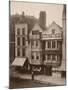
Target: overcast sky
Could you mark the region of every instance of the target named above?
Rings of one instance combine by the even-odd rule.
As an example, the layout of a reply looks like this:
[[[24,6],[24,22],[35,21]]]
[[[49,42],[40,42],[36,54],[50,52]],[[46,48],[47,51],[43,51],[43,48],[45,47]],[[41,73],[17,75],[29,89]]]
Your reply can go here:
[[[40,11],[46,11],[46,24],[47,26],[53,22],[51,21],[55,21],[58,25],[62,26],[62,17],[63,5],[61,4],[57,5],[59,4],[48,4],[36,3],[32,3],[18,2],[11,2],[10,7],[10,14],[17,14],[15,13],[21,14],[24,10],[25,15],[29,15],[34,16],[37,18],[39,18],[39,15]]]

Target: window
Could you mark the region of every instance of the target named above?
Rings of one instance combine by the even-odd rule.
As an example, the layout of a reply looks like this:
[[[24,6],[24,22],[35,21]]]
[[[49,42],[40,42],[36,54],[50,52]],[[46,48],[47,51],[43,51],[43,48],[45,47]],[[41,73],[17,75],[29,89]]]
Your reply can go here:
[[[20,28],[17,28],[17,35],[20,35]]]
[[[58,48],[61,49],[62,48],[62,44],[61,41],[58,41]]]
[[[23,37],[22,40],[22,44],[24,47],[25,43],[25,37]]]
[[[47,56],[47,60],[50,60],[51,59],[51,55],[49,53]]]
[[[43,46],[46,48],[46,43],[45,41]]]
[[[17,48],[17,56],[20,56],[20,48]]]
[[[31,45],[34,46],[34,41],[31,41]]]
[[[57,48],[59,48],[59,42],[57,40]]]
[[[20,37],[17,37],[17,45],[20,45]]]
[[[55,29],[52,29],[52,34],[55,34]]]
[[[45,56],[45,61],[46,59],[46,54]]]
[[[55,55],[52,55],[52,60],[56,60]]]
[[[36,41],[36,46],[38,46],[38,41]]]
[[[22,51],[22,56],[25,57],[25,48],[23,48]]]
[[[52,48],[55,48],[55,41],[52,41]]]
[[[25,35],[25,28],[22,28],[22,35]]]
[[[34,35],[39,34],[38,30],[34,31],[32,31],[33,36]]]
[[[36,56],[36,59],[39,59],[39,56]]]
[[[48,41],[48,48],[51,48],[51,43],[52,42]]]
[[[57,55],[57,59],[59,62],[59,55]]]
[[[34,59],[34,55],[32,55],[31,58]]]

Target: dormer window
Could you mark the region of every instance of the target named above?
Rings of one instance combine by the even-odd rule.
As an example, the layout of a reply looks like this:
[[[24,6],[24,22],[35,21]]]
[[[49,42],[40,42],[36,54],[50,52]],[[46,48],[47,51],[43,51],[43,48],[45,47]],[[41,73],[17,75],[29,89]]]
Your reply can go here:
[[[55,29],[52,29],[52,34],[55,34]]]

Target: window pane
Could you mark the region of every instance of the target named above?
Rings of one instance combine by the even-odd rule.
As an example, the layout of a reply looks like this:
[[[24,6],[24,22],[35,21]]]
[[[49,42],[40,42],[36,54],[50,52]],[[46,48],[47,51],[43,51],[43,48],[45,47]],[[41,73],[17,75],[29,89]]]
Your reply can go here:
[[[34,46],[34,41],[31,41],[31,45]]]
[[[55,29],[52,29],[52,34],[55,34]]]
[[[25,45],[25,37],[23,37],[22,40],[22,45]]]
[[[34,52],[31,53],[31,58],[34,59]]]
[[[25,57],[25,48],[23,48],[22,51],[22,56]]]
[[[45,56],[45,61],[46,59],[46,54]]]
[[[51,48],[51,43],[52,42],[48,41],[48,48]]]
[[[34,35],[39,34],[38,30],[34,31],[32,31],[33,36]]]
[[[20,48],[17,48],[17,56],[20,56]]]
[[[22,31],[22,35],[25,35],[25,28],[23,28]]]
[[[39,59],[39,56],[36,56],[36,59]]]
[[[20,45],[20,37],[17,37],[17,45]]]
[[[55,48],[55,41],[53,41],[52,44],[52,48]]]
[[[56,60],[55,55],[52,55],[52,60]]]
[[[32,52],[31,58],[34,59],[34,56]]]
[[[20,35],[20,28],[17,28],[17,35]]]
[[[46,49],[46,42],[44,42],[44,45]]]
[[[51,59],[51,55],[49,55],[51,54],[47,55],[47,60],[50,60]]]
[[[38,41],[36,41],[36,46],[38,46]]]

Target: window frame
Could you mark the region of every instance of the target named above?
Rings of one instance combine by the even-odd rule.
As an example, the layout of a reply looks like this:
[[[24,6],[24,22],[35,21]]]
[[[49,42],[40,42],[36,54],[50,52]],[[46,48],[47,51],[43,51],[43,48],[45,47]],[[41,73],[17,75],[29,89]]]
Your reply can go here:
[[[20,46],[20,37],[17,37],[17,46]]]
[[[36,57],[37,61],[39,59],[39,55],[37,55]]]
[[[26,55],[25,48],[22,48],[22,57],[25,57]],[[24,52],[24,53],[23,54],[23,52]]]
[[[52,34],[55,34],[55,29],[52,29]]]
[[[51,60],[51,54],[48,54],[47,56],[47,60]]]
[[[26,46],[24,45],[26,44],[25,37],[22,37],[22,46]]]
[[[22,28],[22,35],[25,35],[25,28]],[[23,32],[24,32],[24,33],[23,34]]]
[[[52,48],[56,48],[56,42],[54,41],[52,41]]]
[[[51,48],[51,41],[48,41],[48,48]]]
[[[52,61],[55,61],[56,60],[56,56],[55,58],[56,55],[52,55]]]
[[[20,48],[17,48],[17,57],[20,57]]]

